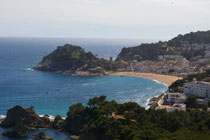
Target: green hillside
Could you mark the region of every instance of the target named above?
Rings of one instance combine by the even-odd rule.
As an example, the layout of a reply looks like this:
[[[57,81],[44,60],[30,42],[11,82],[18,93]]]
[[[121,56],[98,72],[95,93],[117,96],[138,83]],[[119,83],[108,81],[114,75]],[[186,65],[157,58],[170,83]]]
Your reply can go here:
[[[156,60],[158,59],[158,55],[181,55],[187,58],[188,59],[190,59],[199,55],[204,56],[205,47],[204,49],[196,50],[182,50],[180,49],[181,45],[184,41],[187,42],[189,43],[187,44],[210,44],[210,31],[202,31],[204,32],[198,31],[200,32],[191,33],[183,35],[179,35],[176,37],[172,39],[167,42],[160,42],[148,44],[142,44],[138,46],[133,47],[123,48],[119,54],[116,60],[118,61],[121,60],[127,61],[132,60],[139,60],[137,61],[144,60]],[[173,50],[169,49],[174,46]]]

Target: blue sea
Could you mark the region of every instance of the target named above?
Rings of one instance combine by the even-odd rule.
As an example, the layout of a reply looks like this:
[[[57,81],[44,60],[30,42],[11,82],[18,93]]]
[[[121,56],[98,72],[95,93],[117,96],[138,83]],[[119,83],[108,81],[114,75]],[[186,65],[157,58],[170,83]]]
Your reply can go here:
[[[52,116],[59,115],[66,118],[66,113],[69,109],[70,106],[79,102],[85,105],[89,99],[95,97],[95,96],[106,95],[108,100],[115,100],[119,103],[128,102],[135,102],[144,107],[147,107],[147,103],[150,98],[158,95],[167,90],[166,86],[151,80],[136,77],[124,76],[97,76],[83,77],[52,73],[36,71],[31,70],[30,68],[38,64],[44,56],[55,50],[57,46],[66,44],[67,43],[83,47],[86,51],[90,51],[100,57],[107,59],[112,56],[115,59],[122,48],[125,47],[135,46],[145,42],[150,42],[154,40],[128,39],[98,39],[76,38],[11,38],[1,37],[0,40],[0,119],[5,117],[7,110],[17,105],[20,105],[26,107],[34,106],[36,112],[40,115],[47,114]],[[47,135],[56,139],[69,140],[69,135],[65,133],[61,133],[51,130],[43,130]],[[31,139],[31,134],[37,133],[40,129],[35,131],[32,131],[27,139]],[[0,137],[3,140],[13,140],[5,137]],[[6,129],[0,128],[0,134]],[[56,88],[61,89],[56,92]],[[46,91],[51,92],[46,95]]]

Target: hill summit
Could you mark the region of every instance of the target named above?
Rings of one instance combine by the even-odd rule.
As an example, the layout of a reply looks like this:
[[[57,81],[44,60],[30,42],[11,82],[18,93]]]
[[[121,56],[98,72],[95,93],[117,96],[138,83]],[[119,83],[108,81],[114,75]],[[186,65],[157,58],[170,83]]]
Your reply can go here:
[[[33,67],[33,69],[41,71],[55,72],[66,73],[64,74],[83,75],[104,75],[106,71],[112,71],[116,70],[116,66],[114,62],[110,61],[100,58],[95,57],[91,52],[85,52],[83,48],[69,44],[67,44],[63,46],[58,46],[56,50],[51,53],[43,58],[43,59],[37,66]]]

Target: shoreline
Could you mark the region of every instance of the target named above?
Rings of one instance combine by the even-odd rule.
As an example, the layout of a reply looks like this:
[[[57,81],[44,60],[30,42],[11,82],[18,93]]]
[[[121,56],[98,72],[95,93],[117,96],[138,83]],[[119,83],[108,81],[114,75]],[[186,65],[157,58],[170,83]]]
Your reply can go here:
[[[132,72],[115,72],[111,73],[107,73],[107,75],[116,75],[131,76],[143,78],[148,79],[153,81],[164,85],[168,87],[174,82],[177,80],[182,79],[182,77],[173,76],[169,75],[158,74],[152,73],[148,73]],[[149,106],[145,108],[155,108],[163,97],[163,96],[166,91],[165,91],[159,95],[152,97],[147,100],[147,106]]]
[[[107,73],[107,75],[118,75],[127,76],[131,76],[143,78],[155,81],[155,82],[163,84],[169,87],[171,84],[177,80],[182,79],[182,77],[173,76],[169,75],[157,74],[153,73],[149,73],[133,72],[110,72],[112,73]]]

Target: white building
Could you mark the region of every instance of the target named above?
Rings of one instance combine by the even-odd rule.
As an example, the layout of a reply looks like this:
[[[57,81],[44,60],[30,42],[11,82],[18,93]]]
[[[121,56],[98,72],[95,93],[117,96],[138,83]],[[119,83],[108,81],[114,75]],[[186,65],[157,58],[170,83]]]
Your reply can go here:
[[[206,98],[210,98],[210,82],[196,81],[196,79],[195,79],[191,82],[185,83],[184,86],[184,93],[188,96],[194,95],[200,97]]]
[[[209,51],[204,51],[205,53],[205,57],[209,58],[210,56],[210,51],[208,50]]]
[[[182,60],[185,58],[183,56],[179,55],[159,55],[158,58],[160,60]]]
[[[164,97],[164,101],[169,103],[173,103],[171,104],[176,103],[183,103],[186,99],[186,98],[185,94],[177,93],[175,93],[167,92]]]
[[[157,110],[163,110],[164,109],[168,112],[174,111],[177,110],[182,111],[186,111],[186,105],[184,104],[175,104],[172,106],[164,105],[158,106],[154,109]]]

